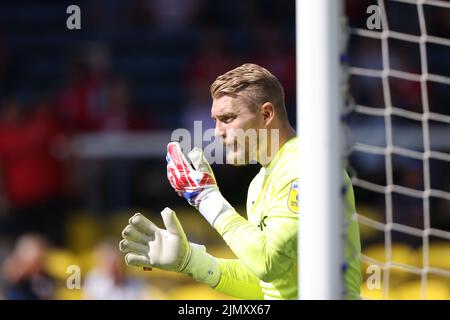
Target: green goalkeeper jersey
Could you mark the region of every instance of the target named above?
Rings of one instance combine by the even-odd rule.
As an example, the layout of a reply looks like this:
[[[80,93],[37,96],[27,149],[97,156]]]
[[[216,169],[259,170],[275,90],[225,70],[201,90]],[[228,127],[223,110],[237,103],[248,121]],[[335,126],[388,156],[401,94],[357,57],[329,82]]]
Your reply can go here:
[[[284,144],[267,167],[262,167],[249,186],[247,201],[247,220],[233,210],[228,211],[218,217],[214,226],[235,254],[238,259],[218,259],[221,266],[221,278],[215,289],[226,294],[243,299],[297,299],[297,244],[298,222],[301,217],[298,200],[299,189],[298,180],[299,154],[298,138],[293,138]],[[345,173],[347,234],[345,246],[345,286],[347,298],[352,299],[359,298],[360,286],[360,246],[358,223],[350,218],[355,211],[353,191],[349,177]]]

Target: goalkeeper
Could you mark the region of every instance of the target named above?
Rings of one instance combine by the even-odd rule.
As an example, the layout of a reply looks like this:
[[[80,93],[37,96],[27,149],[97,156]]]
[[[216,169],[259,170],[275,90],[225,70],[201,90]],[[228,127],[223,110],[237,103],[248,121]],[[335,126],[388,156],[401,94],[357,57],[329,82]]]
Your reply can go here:
[[[297,244],[298,222],[300,216],[298,198],[298,165],[300,155],[297,136],[289,123],[284,102],[284,92],[279,80],[266,69],[254,64],[245,64],[218,77],[211,86],[212,104],[211,114],[216,123],[215,134],[222,139],[227,151],[227,162],[238,165],[256,161],[263,166],[249,186],[247,201],[247,219],[241,216],[220,193],[213,173],[201,150],[195,147],[188,155],[192,165],[185,158],[178,143],[174,142],[169,143],[167,157],[167,174],[171,185],[179,195],[183,197],[217,230],[238,259],[222,259],[209,255],[203,246],[189,243],[175,212],[167,208],[161,213],[166,229],[161,229],[139,213],[133,216],[124,230],[120,248],[128,265],[147,268],[153,267],[188,274],[198,281],[207,284],[218,291],[241,299],[297,299]],[[349,178],[345,173],[347,228],[344,271],[346,297],[350,299],[359,298],[360,282],[360,252],[359,231],[357,223],[350,218],[355,209],[353,191]],[[250,143],[250,139],[239,139],[239,133],[253,131],[267,130],[270,134],[259,136],[257,143]],[[277,141],[273,141],[272,130],[277,132]]]

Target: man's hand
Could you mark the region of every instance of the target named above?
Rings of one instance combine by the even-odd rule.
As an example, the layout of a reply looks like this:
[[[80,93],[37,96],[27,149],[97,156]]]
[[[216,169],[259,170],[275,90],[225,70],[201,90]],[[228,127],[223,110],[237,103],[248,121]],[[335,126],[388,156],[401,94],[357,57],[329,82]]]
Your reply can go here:
[[[180,272],[191,276],[197,281],[207,284],[213,287],[217,285],[220,279],[221,272],[219,262],[213,257],[207,254],[205,246],[189,243],[182,227],[174,211],[169,208],[165,208],[161,213],[166,229],[159,228],[149,220],[139,213],[135,214],[129,221],[129,225],[123,230],[122,235],[124,239],[119,244],[120,251],[126,254],[125,259],[127,265],[148,268],[154,267],[165,270]]]
[[[200,149],[194,148],[188,155],[195,168],[195,170],[185,157],[178,142],[170,142],[167,147],[167,154],[166,158],[167,164],[167,176],[171,185],[179,195],[184,197],[192,206],[198,208],[201,200],[205,193],[212,190],[218,190],[215,178],[211,168]]]
[[[223,212],[231,208],[231,205],[224,199],[219,190],[212,170],[203,153],[199,148],[194,148],[188,155],[193,167],[185,157],[178,142],[170,142],[167,147],[167,154],[166,158],[167,164],[167,176],[171,185],[180,196],[182,196],[204,216],[212,226],[217,217]]]
[[[122,235],[124,239],[120,242],[119,247],[121,252],[126,253],[125,260],[128,265],[147,268],[155,267],[160,269],[179,272],[183,270],[189,261],[191,253],[191,248],[183,229],[174,211],[166,207],[161,213],[166,229],[160,229],[156,225],[139,213],[135,214],[129,221],[129,225],[123,230]]]

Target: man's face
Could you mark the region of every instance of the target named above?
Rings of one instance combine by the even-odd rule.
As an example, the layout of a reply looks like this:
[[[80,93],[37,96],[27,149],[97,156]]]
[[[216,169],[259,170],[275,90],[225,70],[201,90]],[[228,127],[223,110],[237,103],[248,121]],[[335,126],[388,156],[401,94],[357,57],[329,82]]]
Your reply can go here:
[[[211,117],[216,121],[215,131],[215,135],[221,139],[226,148],[227,154],[227,163],[237,165],[242,165],[247,164],[252,160],[257,160],[258,144],[258,135],[259,129],[265,128],[262,114],[258,111],[254,111],[249,107],[245,97],[238,97],[222,96],[213,100],[211,112]]]

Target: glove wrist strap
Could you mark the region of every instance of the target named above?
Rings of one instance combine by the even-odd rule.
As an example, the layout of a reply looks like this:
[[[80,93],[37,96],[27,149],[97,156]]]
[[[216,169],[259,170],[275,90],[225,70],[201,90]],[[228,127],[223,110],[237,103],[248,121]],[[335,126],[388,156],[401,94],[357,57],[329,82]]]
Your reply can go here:
[[[191,249],[191,253],[190,258],[185,268],[180,272],[190,275],[195,280],[199,282],[207,284],[212,287],[215,287],[219,282],[221,273],[220,266],[219,262],[212,256],[207,253],[205,247],[201,245],[190,243]]]
[[[233,208],[232,207],[225,198],[221,195],[220,191],[216,190],[211,190],[213,191],[208,192],[201,201],[198,208],[199,212],[203,215],[210,225],[214,227],[214,223],[219,215]]]

